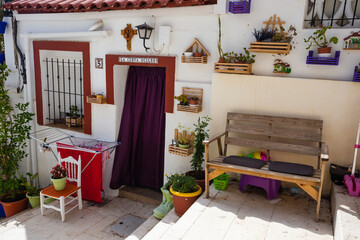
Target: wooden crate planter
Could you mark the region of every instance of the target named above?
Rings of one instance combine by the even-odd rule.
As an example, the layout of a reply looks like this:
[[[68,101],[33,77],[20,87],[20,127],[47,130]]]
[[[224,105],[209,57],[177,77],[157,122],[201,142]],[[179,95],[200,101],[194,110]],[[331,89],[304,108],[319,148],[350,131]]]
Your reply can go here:
[[[336,51],[335,56],[336,57],[314,57],[313,55],[313,51],[309,51],[309,55],[307,57],[306,64],[323,65],[338,65],[339,63],[340,51]]]
[[[247,64],[229,63],[215,63],[215,67],[214,68],[215,72],[224,73],[245,74],[251,74],[252,68],[252,64]]]
[[[289,43],[275,42],[251,42],[250,45],[250,50],[251,52],[268,53],[287,54],[289,54],[291,45]]]
[[[195,57],[191,56],[193,57],[187,57],[183,55],[181,59],[182,63],[196,63],[207,64],[207,60],[208,58],[207,56]]]
[[[87,103],[103,104],[106,104],[107,103],[107,99],[105,98],[98,98],[94,95],[90,95],[92,96],[87,96]]]
[[[354,72],[353,81],[356,82],[360,82],[360,72],[358,72],[358,66],[356,66]]]
[[[182,94],[186,95],[188,98],[195,97],[199,98],[199,105],[194,106],[186,105],[182,105],[178,104],[177,106],[177,110],[180,111],[194,113],[198,113],[202,111],[203,97],[203,89],[197,88],[191,88],[183,87],[182,90]]]
[[[169,145],[169,153],[178,155],[182,156],[186,156],[184,157],[191,155],[193,152],[193,147],[187,148],[188,149],[177,147],[178,146]]]
[[[200,42],[196,37],[193,42],[185,51],[182,56],[181,61],[183,63],[194,63],[207,64],[208,60],[208,56],[210,56],[210,54],[206,49]],[[185,56],[185,53],[198,53],[201,52],[203,53],[203,56]]]
[[[251,1],[252,0],[245,0],[241,1],[230,1],[229,4],[229,12],[230,12],[234,14],[239,14],[250,13]]]
[[[66,126],[69,127],[81,127],[83,124],[83,119],[82,117],[79,117],[75,118],[66,118]]]

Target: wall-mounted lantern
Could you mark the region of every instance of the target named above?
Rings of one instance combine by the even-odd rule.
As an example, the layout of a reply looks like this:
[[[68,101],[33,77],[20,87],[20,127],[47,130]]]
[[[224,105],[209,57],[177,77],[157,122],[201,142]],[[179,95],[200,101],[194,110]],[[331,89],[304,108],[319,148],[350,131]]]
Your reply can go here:
[[[142,39],[143,39],[143,45],[147,53],[150,48],[146,47],[145,42],[145,40],[150,39],[152,31],[154,28],[150,26],[145,23],[144,24],[136,26],[136,27],[138,30],[139,38]]]

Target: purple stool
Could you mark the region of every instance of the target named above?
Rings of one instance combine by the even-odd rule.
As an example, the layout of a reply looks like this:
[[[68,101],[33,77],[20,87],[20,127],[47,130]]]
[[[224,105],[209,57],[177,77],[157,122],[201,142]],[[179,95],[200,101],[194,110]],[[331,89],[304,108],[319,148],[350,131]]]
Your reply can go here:
[[[272,200],[270,199],[275,199],[277,198],[277,194],[282,187],[281,182],[282,181],[259,177],[247,175],[242,174],[241,177],[239,186],[239,190],[243,193],[245,186],[250,185],[260,187],[264,189],[267,193],[267,199]]]

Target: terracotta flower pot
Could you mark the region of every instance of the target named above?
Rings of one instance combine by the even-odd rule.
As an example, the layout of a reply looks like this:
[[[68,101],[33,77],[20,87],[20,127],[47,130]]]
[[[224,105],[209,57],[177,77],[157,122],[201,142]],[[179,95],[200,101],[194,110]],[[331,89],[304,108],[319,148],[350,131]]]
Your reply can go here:
[[[200,52],[197,52],[193,53],[193,56],[196,57],[201,57],[202,55],[202,53]]]
[[[198,198],[201,195],[202,191],[201,187],[198,184],[198,189],[196,192],[190,193],[183,193],[177,192],[172,189],[172,185],[170,188],[170,191],[173,195],[173,200],[175,209],[175,213],[179,216],[182,216],[191,206]]]
[[[225,63],[225,59],[226,58],[220,57],[218,61],[218,63]]]
[[[333,48],[329,47],[321,47],[323,48],[318,48],[318,54],[331,53],[331,49]]]
[[[192,105],[199,105],[199,99],[195,100],[189,99],[189,104]]]
[[[3,202],[1,199],[0,202],[2,204],[6,217],[10,217],[28,208],[28,199],[27,199],[24,194],[24,198],[18,201],[12,202]],[[6,197],[7,195],[3,196]]]

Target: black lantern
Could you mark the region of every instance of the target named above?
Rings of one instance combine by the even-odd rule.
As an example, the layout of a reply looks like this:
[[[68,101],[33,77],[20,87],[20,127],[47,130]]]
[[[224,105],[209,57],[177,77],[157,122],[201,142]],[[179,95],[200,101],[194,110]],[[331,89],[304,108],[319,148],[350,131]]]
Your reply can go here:
[[[152,31],[154,28],[150,26],[145,23],[144,24],[136,26],[136,27],[138,30],[139,38],[142,39],[143,39],[143,44],[146,51],[147,52],[149,48],[146,47],[145,42],[146,39],[150,39],[150,38]]]

